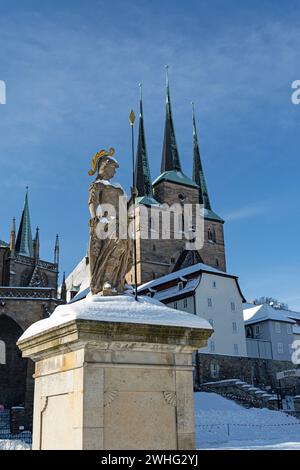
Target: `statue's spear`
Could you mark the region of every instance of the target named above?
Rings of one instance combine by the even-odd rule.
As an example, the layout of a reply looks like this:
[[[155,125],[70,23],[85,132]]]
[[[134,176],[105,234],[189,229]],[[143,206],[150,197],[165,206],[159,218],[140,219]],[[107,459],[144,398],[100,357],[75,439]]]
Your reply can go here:
[[[135,207],[137,192],[135,185],[135,176],[134,153],[134,129],[135,115],[133,110],[131,109],[129,116],[129,120],[131,129],[131,135],[132,157],[132,183],[131,192],[133,208],[133,233],[134,231],[133,238],[133,244],[134,266],[134,272],[135,294],[135,300],[138,301],[137,284],[137,258],[136,235],[136,220]]]

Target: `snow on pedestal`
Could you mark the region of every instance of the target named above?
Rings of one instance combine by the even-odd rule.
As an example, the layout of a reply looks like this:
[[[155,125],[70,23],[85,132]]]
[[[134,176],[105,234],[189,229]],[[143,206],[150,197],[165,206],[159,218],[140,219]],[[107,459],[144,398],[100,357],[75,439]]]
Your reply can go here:
[[[38,322],[25,331],[18,343],[24,357],[29,357],[36,361],[33,440],[33,449],[195,449],[193,395],[192,352],[205,345],[213,330],[208,322],[198,316],[168,308],[159,302],[148,297],[140,297],[137,303],[131,295],[105,297],[89,295],[86,299],[58,307],[50,318]]]

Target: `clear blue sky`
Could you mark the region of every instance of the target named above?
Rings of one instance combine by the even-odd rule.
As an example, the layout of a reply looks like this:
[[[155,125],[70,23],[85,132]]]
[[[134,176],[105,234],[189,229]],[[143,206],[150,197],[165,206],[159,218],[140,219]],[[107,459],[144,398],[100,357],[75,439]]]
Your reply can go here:
[[[118,180],[128,191],[130,184],[130,144],[128,118],[129,108],[138,106],[138,82],[144,83],[144,109],[147,143],[153,179],[159,174],[164,122],[164,64],[170,64],[171,94],[178,145],[185,173],[191,174],[192,158],[191,99],[195,101],[199,137],[208,186],[214,210],[226,219],[225,232],[228,270],[239,275],[242,290],[248,299],[263,295],[270,295],[288,303],[290,307],[300,309],[299,188],[300,107],[291,104],[291,82],[300,78],[299,1],[239,0],[129,0],[113,1],[45,0],[0,0],[0,78],[7,84],[7,105],[0,105],[0,238],[8,240],[11,216],[20,218],[25,188],[29,184],[32,226],[40,226],[41,254],[45,260],[52,257],[55,234],[59,232],[61,243],[61,271],[69,272],[85,253],[88,235],[88,170],[91,157],[98,149],[114,146],[120,163]]]

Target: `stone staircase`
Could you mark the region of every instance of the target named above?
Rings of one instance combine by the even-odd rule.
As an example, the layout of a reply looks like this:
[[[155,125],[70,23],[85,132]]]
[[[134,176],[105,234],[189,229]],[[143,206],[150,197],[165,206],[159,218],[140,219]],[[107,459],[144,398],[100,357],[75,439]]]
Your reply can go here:
[[[207,382],[202,385],[202,391],[214,392],[233,400],[239,404],[247,408],[254,407],[259,408],[278,409],[278,403],[277,394],[271,393],[240,380],[236,379],[229,379],[215,382]]]

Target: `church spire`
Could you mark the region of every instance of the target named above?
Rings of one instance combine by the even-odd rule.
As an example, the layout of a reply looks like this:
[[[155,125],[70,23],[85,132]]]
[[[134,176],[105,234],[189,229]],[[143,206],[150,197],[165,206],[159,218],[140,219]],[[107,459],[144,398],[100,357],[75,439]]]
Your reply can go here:
[[[32,236],[31,228],[29,211],[28,194],[28,186],[26,189],[25,201],[18,233],[15,248],[17,254],[34,258],[34,250]]]
[[[54,256],[54,264],[58,265],[59,263],[59,237],[57,233],[55,241]]]
[[[193,110],[192,114],[193,132],[193,146],[194,150],[193,167],[193,179],[199,187],[199,203],[204,205],[204,209],[211,210],[211,206],[210,202],[206,183],[203,169],[201,160],[196,127],[195,116],[194,104],[192,101],[192,106]]]
[[[13,217],[11,226],[10,237],[10,248],[11,256],[12,256],[15,250],[15,246],[16,232],[15,221],[15,217]]]
[[[142,91],[142,84],[140,83],[140,102],[139,125],[139,130],[137,152],[135,170],[135,185],[138,191],[138,197],[148,197],[153,198],[153,193],[151,181],[151,177],[146,146],[143,116]]]
[[[67,291],[65,277],[65,273],[64,271],[63,276],[61,288],[61,292],[60,297],[62,302],[66,303]]]
[[[177,147],[172,115],[170,95],[170,88],[168,70],[168,66],[166,66],[166,112],[165,123],[164,138],[162,155],[161,168],[161,173],[168,171],[174,170],[181,171],[181,167],[179,155]]]
[[[39,238],[39,229],[37,226],[36,231],[36,233],[34,241],[34,256],[35,260],[38,260],[39,258],[40,243]]]

